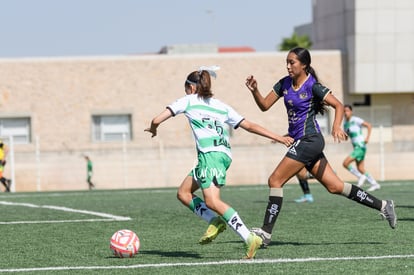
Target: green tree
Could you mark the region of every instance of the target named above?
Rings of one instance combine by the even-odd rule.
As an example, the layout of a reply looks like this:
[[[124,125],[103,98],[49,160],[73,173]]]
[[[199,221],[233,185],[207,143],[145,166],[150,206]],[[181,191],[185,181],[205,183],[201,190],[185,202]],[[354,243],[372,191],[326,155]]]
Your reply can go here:
[[[282,51],[287,51],[295,47],[300,47],[308,49],[310,49],[312,45],[312,43],[308,35],[301,35],[301,36],[296,33],[292,33],[294,34],[289,38],[284,38],[282,42],[279,46],[279,50]]]

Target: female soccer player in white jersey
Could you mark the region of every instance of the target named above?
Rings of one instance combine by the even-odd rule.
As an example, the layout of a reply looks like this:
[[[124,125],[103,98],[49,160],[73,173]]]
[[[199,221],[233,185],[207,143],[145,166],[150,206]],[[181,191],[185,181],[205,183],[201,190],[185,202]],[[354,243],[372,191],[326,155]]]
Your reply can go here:
[[[352,106],[348,105],[344,105],[344,129],[350,138],[353,148],[353,150],[350,155],[346,157],[343,163],[344,168],[348,170],[358,178],[358,187],[362,186],[367,179],[371,186],[367,191],[373,191],[381,188],[377,182],[365,169],[365,163],[364,161],[366,153],[366,145],[368,142],[370,137],[372,125],[371,124],[359,117],[353,115]],[[366,127],[368,131],[365,137],[362,131],[362,127]],[[356,168],[350,164],[355,161],[356,163]]]
[[[190,72],[185,82],[185,96],[178,99],[152,120],[150,127],[144,130],[152,133],[152,137],[157,136],[157,127],[163,122],[173,116],[183,113],[188,118],[196,144],[198,159],[198,164],[185,178],[178,190],[177,196],[179,200],[196,214],[209,223],[207,230],[200,240],[200,244],[207,244],[216,238],[219,233],[226,229],[226,224],[230,226],[244,241],[246,245],[246,251],[245,258],[250,259],[254,257],[258,248],[262,245],[262,239],[249,231],[237,212],[220,198],[220,188],[225,185],[226,172],[232,162],[232,158],[229,140],[229,133],[223,125],[227,124],[234,129],[240,127],[248,131],[268,138],[288,146],[293,142],[292,138],[277,135],[254,123],[247,120],[236,112],[233,108],[213,97],[210,73],[206,70]],[[193,194],[200,187],[205,201]]]

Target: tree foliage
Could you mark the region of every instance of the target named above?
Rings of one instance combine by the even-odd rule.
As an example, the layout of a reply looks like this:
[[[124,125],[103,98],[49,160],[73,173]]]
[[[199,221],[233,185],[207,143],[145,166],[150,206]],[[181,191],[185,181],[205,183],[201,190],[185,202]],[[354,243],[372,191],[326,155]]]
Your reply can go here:
[[[292,36],[288,38],[284,38],[282,42],[279,46],[279,50],[282,51],[287,51],[291,49],[296,47],[300,47],[308,49],[310,49],[312,45],[312,43],[308,35],[298,35],[298,34],[294,32]]]

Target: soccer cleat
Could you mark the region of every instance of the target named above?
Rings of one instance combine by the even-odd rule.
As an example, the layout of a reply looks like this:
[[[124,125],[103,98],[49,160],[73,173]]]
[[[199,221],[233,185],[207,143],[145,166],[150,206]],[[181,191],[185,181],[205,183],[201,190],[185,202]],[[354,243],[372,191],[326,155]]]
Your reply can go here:
[[[226,228],[226,223],[219,217],[214,217],[210,222],[206,232],[204,234],[199,241],[199,243],[203,245],[211,242],[217,237],[219,233],[223,232]]]
[[[300,203],[307,202],[312,203],[314,200],[312,194],[304,194],[304,195],[300,197],[301,198],[295,200],[295,202]]]
[[[367,179],[365,175],[361,175],[358,181],[358,182],[357,186],[360,187],[362,187],[365,182],[366,178]]]
[[[378,184],[374,184],[372,185],[371,186],[371,187],[366,190],[369,192],[374,191],[379,189],[382,187]]]
[[[264,231],[263,229],[259,228],[253,228],[252,227],[251,232],[258,236],[262,239],[262,242],[261,247],[265,248],[266,247],[270,244],[271,240],[271,234]]]
[[[386,204],[383,209],[381,209],[380,215],[389,222],[390,227],[393,229],[395,229],[397,222],[397,217],[395,211],[395,206],[393,201],[392,200],[388,200],[387,199]]]
[[[262,238],[251,232],[248,237],[246,244],[246,253],[244,259],[251,259],[255,257],[257,251],[261,246],[263,242]]]

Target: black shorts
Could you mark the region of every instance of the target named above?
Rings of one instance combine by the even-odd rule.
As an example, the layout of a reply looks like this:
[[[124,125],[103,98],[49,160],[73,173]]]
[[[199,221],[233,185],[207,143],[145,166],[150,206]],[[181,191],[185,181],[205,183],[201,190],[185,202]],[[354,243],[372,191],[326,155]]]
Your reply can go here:
[[[312,169],[316,162],[325,157],[323,151],[325,144],[324,138],[323,138],[322,134],[314,134],[310,135],[307,135],[295,141],[293,145],[291,146],[285,156],[305,164],[308,171]]]

